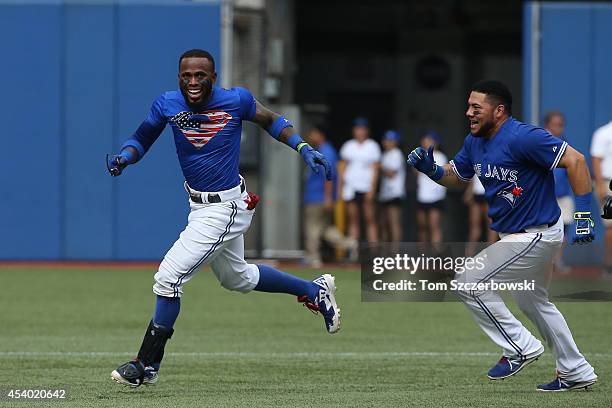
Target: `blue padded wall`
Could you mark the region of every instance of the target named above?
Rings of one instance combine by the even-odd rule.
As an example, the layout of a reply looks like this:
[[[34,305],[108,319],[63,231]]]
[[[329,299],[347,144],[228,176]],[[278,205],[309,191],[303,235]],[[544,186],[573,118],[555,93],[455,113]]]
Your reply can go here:
[[[560,109],[566,115],[566,125],[565,134],[570,144],[585,155],[590,162],[590,146],[593,132],[600,126],[612,120],[612,55],[609,41],[612,37],[612,4],[581,2],[540,2],[540,69],[538,78],[531,78],[531,43],[534,34],[531,30],[533,15],[530,2],[525,5],[524,26],[524,50],[525,96],[532,83],[539,81],[539,100],[525,103],[525,109],[530,109],[531,102],[537,104],[541,115],[552,109]],[[603,239],[604,231],[601,221],[597,215],[597,242],[587,247],[569,247],[564,256],[572,263],[599,263],[603,259],[604,249]],[[600,214],[599,206],[594,199],[592,209],[593,214]],[[525,117],[529,117],[529,111],[525,110]]]
[[[0,53],[2,60],[0,67],[0,88],[4,94],[0,101],[0,110],[3,120],[0,141],[1,160],[0,183],[2,194],[0,201],[0,258],[52,259],[60,257],[62,228],[62,168],[61,163],[63,139],[62,134],[62,59],[61,48],[62,26],[62,11],[57,5],[5,5],[0,7]]]
[[[105,173],[104,156],[114,148],[113,138],[115,133],[114,119],[116,94],[114,83],[116,79],[114,70],[116,61],[114,48],[115,10],[114,6],[65,6],[64,114],[65,132],[64,146],[66,159],[65,163],[64,182],[66,189],[64,199],[65,229],[63,239],[64,245],[62,257],[69,259],[112,259],[112,231],[113,219],[111,194],[114,181]]]
[[[0,259],[156,260],[162,258],[186,223],[188,207],[171,132],[166,130],[141,163],[128,169],[120,178],[112,179],[106,172],[104,157],[106,153],[116,152],[121,144],[138,127],[156,96],[163,91],[177,89],[177,68],[179,55],[189,48],[205,48],[215,55],[220,72],[221,12],[220,2],[189,3],[179,0],[68,2],[54,1],[17,3],[0,1],[0,56],[0,85],[7,96],[0,101],[0,107],[5,118],[0,146],[3,156],[0,178],[3,194],[0,200]]]

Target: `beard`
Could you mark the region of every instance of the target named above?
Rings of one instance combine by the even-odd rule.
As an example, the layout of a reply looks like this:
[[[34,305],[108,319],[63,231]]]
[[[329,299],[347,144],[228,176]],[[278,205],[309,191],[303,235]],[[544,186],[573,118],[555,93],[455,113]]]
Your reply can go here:
[[[212,81],[205,80],[200,83],[200,85],[202,88],[202,95],[197,102],[191,102],[189,97],[188,90],[187,92],[188,87],[181,84],[180,90],[187,105],[192,109],[196,109],[200,107],[206,103],[212,93],[212,89],[213,85]]]
[[[475,137],[486,137],[490,131],[494,128],[495,125],[493,121],[487,121],[482,124],[480,128],[476,133],[471,134]]]

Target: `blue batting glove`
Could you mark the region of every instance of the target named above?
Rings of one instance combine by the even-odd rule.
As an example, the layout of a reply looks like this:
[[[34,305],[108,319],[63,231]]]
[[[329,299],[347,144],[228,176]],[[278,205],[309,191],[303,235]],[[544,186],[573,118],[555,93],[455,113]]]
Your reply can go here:
[[[588,194],[579,195],[575,197],[576,212],[574,214],[574,227],[572,230],[570,243],[574,244],[583,244],[591,242],[595,239],[595,232],[594,230],[595,224],[590,211],[592,197],[592,193],[586,193]]]
[[[298,151],[306,163],[311,169],[311,170],[317,174],[319,173],[319,166],[322,166],[324,168],[325,174],[327,180],[332,180],[332,167],[324,156],[319,152],[306,143],[298,147]]]
[[[594,232],[595,225],[590,212],[574,212],[574,222],[575,224],[571,236],[571,244],[585,244],[591,242],[595,239],[595,230]]]
[[[122,154],[118,155],[110,155],[106,155],[107,168],[109,172],[112,177],[116,177],[122,174],[123,169],[128,166],[128,157]]]
[[[438,166],[435,162],[433,154],[434,147],[431,145],[427,151],[422,147],[418,147],[409,154],[407,160],[407,164],[412,167],[425,174],[433,180],[436,181],[440,179],[443,175],[444,171],[442,167]]]

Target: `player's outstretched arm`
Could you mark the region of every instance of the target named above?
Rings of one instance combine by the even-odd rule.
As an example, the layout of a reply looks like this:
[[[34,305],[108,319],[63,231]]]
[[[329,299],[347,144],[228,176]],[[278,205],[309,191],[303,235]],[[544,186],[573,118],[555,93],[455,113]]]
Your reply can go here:
[[[574,215],[575,229],[572,231],[571,242],[580,244],[590,242],[595,239],[594,228],[594,221],[591,215],[592,189],[590,173],[584,155],[568,145],[557,167],[566,168],[571,187],[575,195],[575,205],[576,211]]]
[[[272,111],[264,106],[258,101],[256,101],[256,112],[252,120],[266,130],[273,137],[289,146],[298,152],[306,163],[315,173],[319,174],[319,168],[323,166],[327,180],[332,180],[332,167],[322,154],[313,148],[301,138],[301,137],[295,130],[291,122],[281,115]]]
[[[122,171],[129,165],[135,163],[141,159],[161,134],[166,124],[166,119],[163,113],[163,106],[165,102],[165,95],[163,94],[156,99],[152,105],[147,117],[136,130],[133,135],[126,140],[121,147],[119,155],[106,155],[106,162],[107,168],[111,176],[116,177],[122,174]]]
[[[566,168],[572,189],[575,195],[583,195],[592,192],[591,176],[584,155],[568,145],[557,167]]]
[[[413,167],[417,170],[423,173],[438,183],[445,186],[458,185],[466,183],[460,179],[453,170],[451,164],[445,164],[442,166],[436,165],[433,155],[433,146],[427,150],[422,147],[418,147],[411,152],[408,156],[407,161],[408,166]]]
[[[116,177],[122,174],[122,172],[128,165],[133,164],[140,160],[157,139],[163,130],[164,125],[153,126],[144,121],[132,136],[122,145],[120,153],[116,155],[107,155],[107,168],[112,177]]]

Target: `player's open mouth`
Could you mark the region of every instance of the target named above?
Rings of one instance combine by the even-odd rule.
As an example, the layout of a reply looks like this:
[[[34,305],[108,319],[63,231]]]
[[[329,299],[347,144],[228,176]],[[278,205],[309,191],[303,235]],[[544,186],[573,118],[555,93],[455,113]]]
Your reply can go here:
[[[469,123],[470,125],[470,129],[474,129],[478,124],[478,121],[476,120],[470,120]]]
[[[203,91],[200,87],[199,89],[191,89],[187,90],[187,92],[190,97],[190,98],[195,99],[199,98],[202,95]]]

